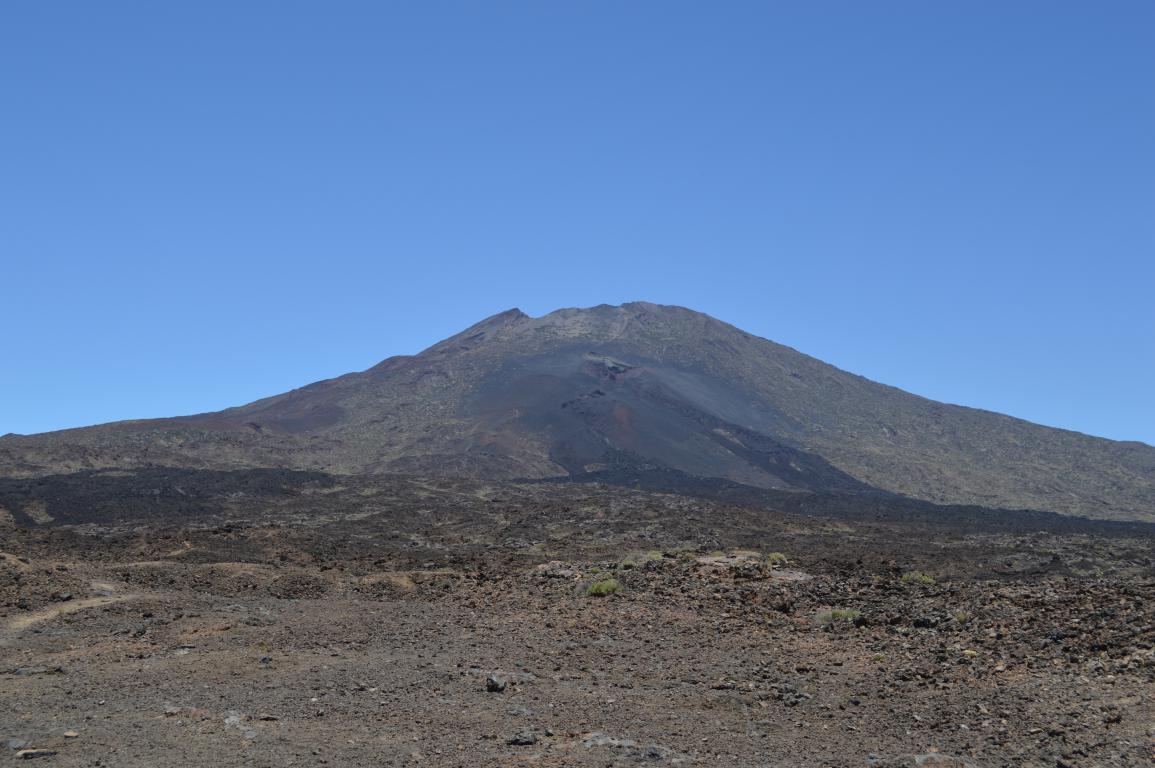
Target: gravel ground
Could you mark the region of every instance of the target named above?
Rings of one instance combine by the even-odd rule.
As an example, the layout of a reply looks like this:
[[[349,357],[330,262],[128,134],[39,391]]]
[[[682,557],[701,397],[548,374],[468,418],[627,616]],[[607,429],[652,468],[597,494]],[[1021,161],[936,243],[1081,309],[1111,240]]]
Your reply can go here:
[[[5,759],[63,766],[307,765],[554,766],[669,765],[786,766],[1143,766],[1155,762],[1155,580],[1152,538],[947,530],[817,519],[693,503],[673,497],[582,489],[503,489],[497,513],[492,495],[430,487],[424,506],[366,513],[336,504],[310,517],[254,507],[252,515],[36,528],[0,530],[0,745]],[[485,515],[460,501],[473,494]]]

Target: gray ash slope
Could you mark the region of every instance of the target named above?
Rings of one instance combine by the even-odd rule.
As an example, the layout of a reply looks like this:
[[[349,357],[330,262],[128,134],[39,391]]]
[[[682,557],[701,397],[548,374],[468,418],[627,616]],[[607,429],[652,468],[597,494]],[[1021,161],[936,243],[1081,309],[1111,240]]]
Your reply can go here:
[[[28,477],[99,468],[179,467],[189,469],[283,468],[341,473],[392,473],[509,479],[582,478],[641,483],[658,472],[768,492],[805,491],[844,495],[899,495],[935,503],[1044,510],[1103,519],[1155,520],[1155,448],[1139,443],[1116,442],[1034,424],[995,413],[934,402],[849,373],[689,309],[632,302],[624,305],[560,310],[536,319],[514,309],[494,316],[416,355],[391,358],[368,370],[317,383],[241,407],[189,417],[117,423],[77,430],[0,438],[0,475]]]

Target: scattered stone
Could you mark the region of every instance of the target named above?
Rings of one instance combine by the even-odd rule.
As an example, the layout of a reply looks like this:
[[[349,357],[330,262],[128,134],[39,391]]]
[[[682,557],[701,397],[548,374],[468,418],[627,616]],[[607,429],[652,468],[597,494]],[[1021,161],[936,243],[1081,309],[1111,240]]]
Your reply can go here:
[[[79,733],[74,730],[68,730],[63,733],[64,738],[79,738]]]
[[[16,757],[20,759],[31,759],[51,757],[56,755],[58,751],[42,748],[30,748],[17,751]]]
[[[495,675],[489,675],[486,680],[486,692],[499,693],[506,691],[507,684],[505,680]]]
[[[20,667],[10,670],[10,674],[17,676],[49,675],[64,674],[65,670],[59,666],[51,667]]]
[[[596,731],[588,734],[583,741],[583,745],[588,748],[599,747],[603,746],[615,748],[628,747],[632,747],[636,746],[636,742],[629,739],[621,739],[613,737],[606,733],[601,731]]]
[[[545,563],[537,566],[537,571],[548,578],[561,579],[572,579],[577,575],[577,571],[573,568],[568,566],[560,561],[550,561],[549,563]]]
[[[867,760],[867,765],[871,768],[977,768],[977,764],[967,758],[951,754],[935,752],[920,754],[911,754],[889,757],[870,755]]]
[[[538,740],[536,733],[531,729],[524,729],[506,740],[508,745],[525,746],[536,744]]]

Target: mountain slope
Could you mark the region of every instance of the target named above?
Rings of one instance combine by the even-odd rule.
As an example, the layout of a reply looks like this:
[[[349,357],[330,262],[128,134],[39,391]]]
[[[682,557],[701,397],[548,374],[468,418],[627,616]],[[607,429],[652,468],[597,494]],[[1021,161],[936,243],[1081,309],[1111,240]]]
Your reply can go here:
[[[1040,426],[994,413],[938,403],[872,382],[694,311],[633,302],[619,307],[561,310],[536,319],[514,309],[494,316],[414,356],[391,358],[366,371],[329,380],[237,408],[189,417],[113,424],[34,436],[0,438],[0,473],[16,476],[92,468],[158,465],[214,468],[281,467],[347,472],[402,472],[499,478],[537,478],[658,467],[765,489],[901,494],[936,502],[1039,509],[1103,518],[1155,520],[1155,448],[1138,443],[1120,443]]]

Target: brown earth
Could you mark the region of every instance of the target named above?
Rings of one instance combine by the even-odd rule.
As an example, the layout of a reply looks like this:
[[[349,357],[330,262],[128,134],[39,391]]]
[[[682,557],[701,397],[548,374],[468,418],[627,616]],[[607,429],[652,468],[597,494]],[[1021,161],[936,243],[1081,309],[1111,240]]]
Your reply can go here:
[[[814,518],[679,497],[594,486],[512,485],[396,478],[231,495],[229,503],[122,517],[107,511],[92,522],[0,528],[0,736],[8,760],[37,756],[47,766],[293,765],[566,766],[651,765],[804,766],[1143,766],[1155,759],[1155,539],[1142,529],[1073,531]],[[587,593],[613,578],[618,590],[601,598]],[[44,507],[67,523],[67,504]]]

